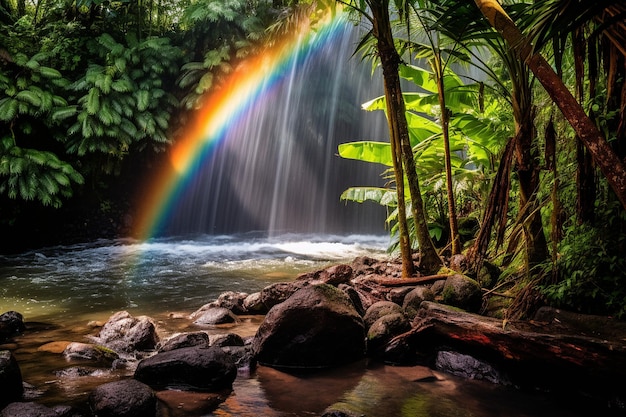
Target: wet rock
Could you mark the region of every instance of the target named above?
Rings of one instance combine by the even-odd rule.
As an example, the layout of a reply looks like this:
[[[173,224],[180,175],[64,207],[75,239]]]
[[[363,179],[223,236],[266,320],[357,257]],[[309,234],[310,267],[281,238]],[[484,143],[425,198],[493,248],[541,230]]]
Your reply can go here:
[[[309,285],[308,281],[300,280],[301,281],[287,282],[281,282],[270,285],[261,290],[260,294],[261,300],[268,312],[273,306],[283,302],[300,289]]]
[[[253,354],[260,363],[277,368],[314,368],[335,366],[355,361],[363,357],[365,350],[365,333],[362,319],[345,293],[335,287],[325,284],[320,284],[302,288],[285,301],[273,307],[268,313],[259,328],[252,342]]]
[[[89,404],[92,411],[97,417],[152,417],[156,416],[156,408],[157,402],[155,393],[150,387],[136,380],[129,379],[129,380],[116,381],[101,385],[92,391],[89,397]]]
[[[402,308],[404,312],[409,319],[412,319],[416,316],[422,302],[425,301],[434,301],[435,296],[431,289],[427,287],[420,286],[413,289],[413,290],[406,294],[402,304]]]
[[[164,341],[159,343],[158,352],[164,352],[169,351],[186,347],[197,346],[209,346],[209,337],[207,333],[203,332],[188,332],[174,335]]]
[[[159,341],[155,326],[151,319],[145,316],[135,318],[125,311],[121,311],[116,313],[109,318],[100,331],[98,336],[94,338],[97,342],[118,352],[131,352],[137,350],[142,351],[154,349]]]
[[[25,330],[25,327],[22,314],[15,311],[9,311],[0,315],[0,343],[3,343],[8,340],[12,336],[21,333]]]
[[[6,406],[0,413],[0,417],[59,417],[56,411],[53,409],[41,404],[33,402],[13,402]]]
[[[443,303],[466,310],[470,312],[477,312],[480,308],[482,304],[482,294],[480,285],[474,280],[466,276],[458,274],[454,274],[446,279],[442,294],[443,300],[442,298]]]
[[[336,286],[340,284],[348,283],[352,277],[353,271],[350,265],[342,264],[337,264],[323,270],[313,272],[300,274],[297,278],[297,280],[303,280],[307,281],[311,284],[326,284]]]
[[[227,346],[244,346],[244,341],[241,336],[234,333],[228,333],[224,334],[213,335],[209,336],[209,345],[212,346],[222,347]]]
[[[22,375],[18,364],[15,358],[10,351],[4,350],[0,352],[0,385],[1,389],[0,398],[0,409],[11,402],[18,401],[22,398],[23,392]]]
[[[54,375],[61,378],[73,378],[89,376],[97,373],[99,370],[95,368],[81,367],[71,367],[63,369],[54,371]]]
[[[341,284],[337,287],[346,294],[350,299],[353,305],[359,314],[360,316],[364,316],[366,310],[363,305],[363,301],[361,296],[357,290],[353,287],[349,285],[345,284]]]
[[[365,256],[361,256],[354,259],[351,265],[354,275],[365,275],[372,274],[377,272],[374,267],[379,261],[375,259],[370,257]]]
[[[69,360],[81,360],[92,361],[111,364],[114,361],[119,358],[117,353],[105,347],[86,343],[72,342],[67,345],[63,352],[64,357]]]
[[[354,412],[347,410],[330,409],[330,410],[325,411],[322,415],[322,417],[364,417],[364,415],[359,413]]]
[[[246,374],[253,370],[256,366],[252,352],[251,346],[225,346],[221,348],[226,354],[230,356],[232,361],[235,365],[237,369],[238,373]]]
[[[218,347],[207,347],[193,346],[160,353],[139,362],[134,375],[136,379],[158,389],[187,389],[205,391],[213,391],[231,387],[237,373],[236,367],[233,362],[231,357]]]
[[[410,330],[411,326],[409,320],[401,313],[391,313],[383,316],[376,320],[369,329],[367,334],[368,346],[368,353],[373,356],[379,355],[388,341],[393,337]]]
[[[191,315],[194,324],[201,325],[216,325],[234,323],[238,322],[239,320],[236,315],[232,313],[229,309],[211,306],[207,308],[202,307],[202,308]]]
[[[491,365],[485,362],[468,355],[450,351],[440,351],[437,355],[435,366],[438,370],[468,379],[485,380],[497,384],[506,384],[506,381],[501,377],[499,372]]]
[[[233,313],[238,315],[247,313],[244,304],[244,300],[248,297],[248,293],[240,292],[228,291],[224,292],[218,296],[217,300],[206,305],[212,307],[218,307],[225,308],[229,310]]]
[[[433,293],[434,293],[436,297],[442,295],[446,280],[441,279],[443,280],[438,280],[433,283],[430,288]]]
[[[265,305],[262,301],[260,291],[255,293],[251,294],[246,297],[243,304],[246,314],[266,314],[268,310]]]
[[[386,295],[386,299],[399,305],[402,305],[404,299],[407,294],[412,291],[416,287],[408,286],[399,287],[390,289]]]
[[[389,314],[398,313],[402,314],[403,312],[401,306],[397,304],[390,301],[380,301],[371,305],[367,310],[363,318],[366,328],[372,327],[373,323],[383,316]]]

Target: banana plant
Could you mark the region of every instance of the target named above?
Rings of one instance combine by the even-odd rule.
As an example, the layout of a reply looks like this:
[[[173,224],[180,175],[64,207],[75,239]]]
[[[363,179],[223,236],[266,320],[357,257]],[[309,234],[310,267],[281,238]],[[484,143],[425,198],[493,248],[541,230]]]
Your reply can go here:
[[[480,114],[476,111],[479,87],[475,85],[465,85],[455,73],[448,69],[444,78],[447,108],[451,110],[450,121],[450,143],[452,172],[458,183],[484,179],[485,172],[491,172],[494,168],[493,164],[494,156],[502,142],[502,135],[485,114]],[[435,120],[439,112],[437,88],[432,72],[418,66],[402,65],[400,71],[402,77],[412,82],[423,91],[403,93],[411,143],[415,157],[418,174],[424,185],[424,194],[428,193],[444,180],[445,173],[444,150],[441,124]],[[392,165],[390,143],[379,141],[357,141],[340,144],[338,150],[340,157],[379,164],[389,169]],[[391,233],[395,233],[395,220],[397,205],[397,197],[395,189],[380,187],[350,187],[341,194],[341,200],[356,202],[372,201],[389,208],[390,214],[386,221],[391,225]],[[379,97],[361,105],[364,110],[371,111],[386,109],[384,97]],[[442,225],[431,221],[429,228],[431,236],[435,239],[441,237]]]

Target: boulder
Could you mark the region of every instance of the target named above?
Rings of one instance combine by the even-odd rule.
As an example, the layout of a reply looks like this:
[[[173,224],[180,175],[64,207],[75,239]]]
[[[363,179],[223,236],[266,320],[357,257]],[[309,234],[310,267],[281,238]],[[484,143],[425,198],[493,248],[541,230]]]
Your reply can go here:
[[[12,402],[21,400],[23,393],[23,387],[21,371],[15,358],[9,350],[2,350],[0,353],[0,385],[1,389],[0,400],[0,409]]]
[[[55,410],[46,406],[45,405],[33,402],[12,402],[0,411],[0,417],[60,417]]]
[[[82,360],[98,362],[111,364],[114,361],[119,358],[117,353],[105,347],[86,343],[72,342],[67,345],[62,354],[67,360]]]
[[[89,397],[89,406],[96,417],[152,417],[156,416],[157,408],[157,402],[155,393],[150,387],[136,380],[130,379],[107,383],[99,386],[92,391]]]
[[[360,316],[364,316],[366,310],[363,304],[362,298],[359,292],[353,287],[347,284],[341,284],[337,287],[346,294],[350,299]]]
[[[243,292],[226,291],[219,295],[217,299],[206,306],[226,308],[231,311],[235,314],[245,314],[246,310],[244,306],[244,301],[248,296],[248,294]]]
[[[155,326],[151,319],[145,316],[135,318],[125,311],[120,311],[111,316],[101,329],[98,336],[94,338],[97,342],[118,352],[131,352],[137,350],[142,351],[154,349],[159,341]]]
[[[367,336],[368,346],[368,353],[373,356],[376,356],[384,350],[384,347],[393,337],[403,333],[411,329],[410,321],[401,313],[391,313],[383,316],[376,320],[368,330]]]
[[[312,284],[318,284],[322,283],[335,286],[347,283],[352,279],[353,271],[350,265],[342,264],[337,264],[323,270],[313,272],[300,274],[297,278],[297,280],[305,280]]]
[[[266,314],[268,310],[265,305],[262,301],[260,292],[256,292],[247,296],[244,300],[243,306],[247,314]]]
[[[186,347],[197,346],[209,346],[209,337],[207,333],[203,332],[188,332],[173,335],[164,341],[160,342],[158,349],[159,352],[164,352],[182,348]]]
[[[404,312],[409,319],[412,319],[416,316],[422,302],[425,301],[434,301],[435,297],[434,293],[427,287],[421,286],[415,288],[411,291],[405,295],[402,305]]]
[[[441,371],[468,379],[483,380],[498,384],[507,385],[506,381],[494,367],[485,361],[479,360],[469,355],[451,351],[439,351],[435,363],[436,369]]]
[[[25,327],[22,314],[15,311],[9,311],[0,315],[0,343],[7,341],[10,337],[16,334],[22,333],[25,329]]]
[[[231,356],[226,354],[223,350],[217,347],[193,346],[160,353],[139,362],[134,375],[136,379],[158,389],[176,389],[206,391],[212,391],[231,387],[237,373],[236,367],[233,362]]]
[[[400,286],[402,287],[391,288],[386,295],[386,299],[399,305],[402,305],[404,299],[407,294],[412,291],[416,287],[408,286]]]
[[[399,313],[403,313],[401,306],[397,304],[390,301],[378,301],[370,306],[365,313],[363,319],[366,328],[372,327],[373,323],[383,316],[388,314]]]
[[[442,300],[444,304],[446,304],[463,309],[470,312],[477,312],[480,308],[482,304],[482,293],[480,285],[474,280],[466,276],[460,274],[456,274],[450,276],[446,279],[442,294]]]
[[[224,347],[227,346],[244,346],[244,341],[242,337],[234,333],[227,333],[214,335],[209,336],[209,345],[212,346]]]
[[[194,324],[201,325],[215,325],[235,323],[239,321],[236,315],[231,312],[231,310],[221,307],[206,305],[195,312],[190,316],[193,320]]]
[[[252,342],[252,351],[258,361],[262,364],[278,368],[318,368],[335,366],[355,361],[363,357],[365,352],[365,334],[363,321],[346,294],[335,287],[325,284],[319,284],[302,288],[285,301],[273,307],[268,313],[259,328]]]
[[[300,289],[309,285],[308,281],[302,280],[291,282],[281,282],[269,285],[261,290],[260,295],[261,301],[267,310],[278,304],[283,302],[297,291]]]

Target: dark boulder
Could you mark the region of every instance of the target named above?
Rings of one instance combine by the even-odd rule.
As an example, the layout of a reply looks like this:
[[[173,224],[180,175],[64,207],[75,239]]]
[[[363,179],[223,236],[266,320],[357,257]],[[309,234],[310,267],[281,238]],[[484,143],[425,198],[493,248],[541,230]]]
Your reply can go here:
[[[196,325],[206,325],[211,326],[215,325],[235,323],[239,321],[236,315],[227,308],[205,305],[191,315],[190,317]]]
[[[444,304],[446,304],[463,309],[470,312],[477,312],[480,308],[482,304],[482,293],[480,285],[474,280],[466,276],[460,274],[456,274],[450,276],[446,279],[442,294]]]
[[[214,335],[209,336],[209,345],[212,346],[224,347],[227,346],[244,346],[244,341],[242,337],[237,334],[233,333],[227,333]]]
[[[263,303],[267,310],[278,304],[283,302],[300,289],[309,285],[309,282],[305,280],[300,280],[292,282],[281,282],[269,285],[261,290],[260,294],[261,302]]]
[[[342,264],[338,264],[325,269],[314,272],[300,274],[297,278],[299,280],[303,280],[307,281],[311,284],[319,284],[321,283],[336,286],[347,283],[350,281],[353,275],[353,271],[350,265]]]
[[[427,287],[421,286],[415,288],[407,294],[404,298],[402,305],[404,312],[409,319],[412,319],[416,316],[422,302],[425,301],[434,301],[435,297],[434,293]]]
[[[6,405],[12,402],[21,400],[23,393],[22,375],[18,364],[15,358],[10,351],[4,350],[0,352],[0,385],[1,389],[0,396],[0,409]]]
[[[15,311],[9,311],[0,315],[0,343],[2,343],[9,339],[13,335],[21,333],[25,330],[25,327],[22,314]]]
[[[0,417],[60,417],[55,410],[42,404],[31,402],[12,402],[0,411]]]
[[[101,329],[98,336],[94,338],[96,342],[116,351],[117,352],[131,352],[137,350],[142,351],[154,349],[159,341],[155,326],[151,319],[145,316],[135,318],[125,311],[120,311],[111,316]]]
[[[266,314],[268,310],[264,303],[262,301],[260,292],[256,292],[251,294],[246,297],[243,303],[243,306],[247,314]]]
[[[393,337],[410,330],[411,326],[409,320],[401,313],[393,313],[382,316],[372,324],[367,333],[368,349],[368,353],[373,356],[377,356],[382,352],[384,352],[384,347]]]
[[[401,306],[397,304],[390,301],[378,301],[370,306],[365,313],[363,320],[367,329],[372,326],[374,322],[385,315],[390,314],[398,313],[402,314],[403,312]]]
[[[325,284],[320,284],[302,288],[285,301],[271,309],[260,326],[252,342],[252,351],[258,361],[263,364],[279,368],[315,368],[335,366],[355,361],[363,357],[365,352],[365,334],[363,321],[346,294],[335,287]]]
[[[158,351],[160,352],[164,352],[187,347],[198,346],[209,346],[209,337],[207,333],[203,332],[188,332],[174,335],[159,344]]]
[[[153,390],[148,386],[136,380],[129,379],[107,383],[99,386],[93,390],[89,397],[89,404],[94,415],[98,417],[152,417],[156,416],[157,404],[156,396]]]
[[[508,383],[492,365],[482,360],[477,359],[469,355],[451,351],[439,351],[436,358],[435,367],[441,371],[468,379],[483,380],[488,381],[492,383],[505,385]]]
[[[158,389],[170,388],[175,389],[206,391],[212,391],[231,387],[237,373],[236,367],[233,362],[232,358],[221,349],[217,347],[194,346],[194,347],[183,348],[157,354],[139,362],[134,375],[136,379]]]

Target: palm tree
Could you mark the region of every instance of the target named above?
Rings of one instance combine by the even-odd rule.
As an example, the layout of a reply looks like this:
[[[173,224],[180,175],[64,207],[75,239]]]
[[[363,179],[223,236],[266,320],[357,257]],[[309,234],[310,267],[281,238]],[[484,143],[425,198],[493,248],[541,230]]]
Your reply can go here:
[[[414,268],[411,253],[411,247],[406,219],[404,196],[402,184],[406,175],[411,198],[411,207],[420,253],[420,267],[426,271],[435,271],[442,266],[442,261],[436,250],[429,233],[421,192],[410,140],[406,117],[406,110],[400,83],[399,66],[402,60],[396,48],[389,11],[390,0],[366,0],[365,5],[369,8],[371,15],[367,11],[360,8],[358,3],[345,2],[347,6],[355,10],[372,24],[372,29],[368,36],[374,37],[376,44],[376,51],[381,63],[383,74],[386,105],[394,170],[398,199],[398,217],[400,237],[400,245],[403,267],[403,276],[407,277],[414,274]],[[402,9],[398,14],[403,15]]]

